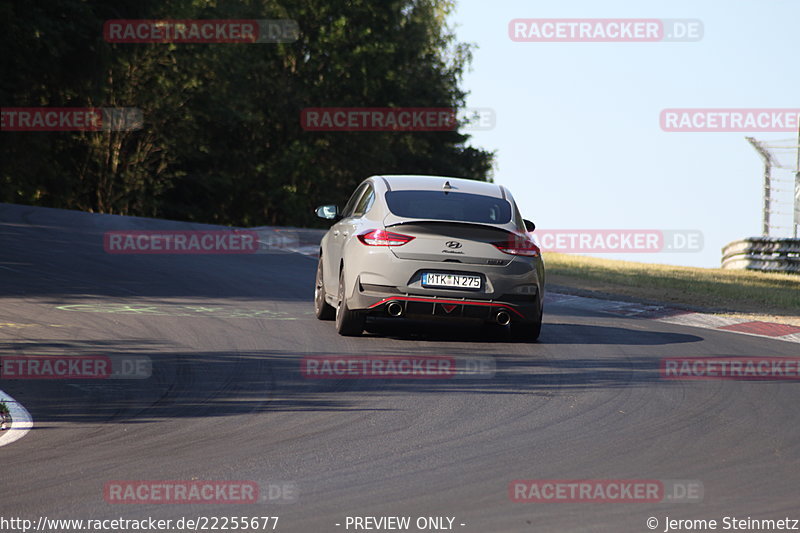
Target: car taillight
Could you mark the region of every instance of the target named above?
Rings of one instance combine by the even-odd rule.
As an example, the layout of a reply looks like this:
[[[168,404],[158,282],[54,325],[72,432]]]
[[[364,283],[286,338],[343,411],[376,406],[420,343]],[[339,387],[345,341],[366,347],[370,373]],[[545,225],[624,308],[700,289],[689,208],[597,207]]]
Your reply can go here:
[[[405,244],[414,239],[414,237],[406,235],[390,232],[383,230],[372,230],[358,235],[358,239],[364,244],[370,246],[400,246]]]
[[[509,236],[507,240],[493,243],[493,245],[503,252],[511,255],[532,256],[537,256],[541,253],[539,248],[529,237],[514,234]]]

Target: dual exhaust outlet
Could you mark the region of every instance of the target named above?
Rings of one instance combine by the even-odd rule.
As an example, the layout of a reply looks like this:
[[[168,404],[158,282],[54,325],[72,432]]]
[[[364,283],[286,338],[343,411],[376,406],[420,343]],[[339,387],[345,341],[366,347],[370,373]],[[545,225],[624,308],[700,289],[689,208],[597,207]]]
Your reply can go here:
[[[398,301],[391,301],[386,306],[386,313],[392,317],[401,317],[405,311],[403,307]],[[498,325],[505,326],[511,323],[511,317],[508,312],[504,310],[499,310],[494,316],[494,320]]]

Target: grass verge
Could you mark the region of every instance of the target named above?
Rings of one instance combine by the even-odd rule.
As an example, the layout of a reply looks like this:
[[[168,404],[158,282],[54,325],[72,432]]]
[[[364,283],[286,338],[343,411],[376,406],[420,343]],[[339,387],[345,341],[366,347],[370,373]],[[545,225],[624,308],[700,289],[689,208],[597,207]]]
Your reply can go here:
[[[756,320],[768,319],[800,325],[800,276],[792,274],[765,273],[750,271],[713,269],[641,263],[545,252],[546,278],[549,290],[604,297],[663,303],[676,307],[714,313],[741,315]]]

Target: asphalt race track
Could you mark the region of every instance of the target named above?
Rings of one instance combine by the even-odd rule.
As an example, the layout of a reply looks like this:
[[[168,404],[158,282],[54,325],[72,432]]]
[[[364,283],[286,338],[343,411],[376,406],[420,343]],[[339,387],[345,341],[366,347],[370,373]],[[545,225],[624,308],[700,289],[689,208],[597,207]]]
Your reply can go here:
[[[0,204],[0,355],[145,357],[152,363],[152,376],[146,379],[60,380],[1,379],[0,388],[28,408],[35,426],[25,437],[0,448],[0,517],[68,519],[280,516],[276,531],[297,532],[356,531],[347,516],[454,517],[453,530],[466,532],[535,531],[648,531],[647,518],[670,519],[800,518],[800,385],[799,381],[667,380],[659,377],[660,358],[716,356],[769,357],[798,355],[797,343],[592,312],[552,299],[546,303],[542,338],[535,344],[518,343],[467,328],[378,328],[362,338],[340,338],[331,323],[314,319],[312,305],[315,259],[279,249],[244,255],[121,255],[104,252],[103,233],[113,229],[200,229],[208,226]],[[492,358],[497,374],[456,379],[307,379],[299,371],[302,356],[449,356],[464,360]],[[702,485],[701,502],[512,502],[508,486],[515,479],[558,480],[689,480]],[[245,480],[257,483],[263,495],[252,504],[109,503],[103,492],[107,484],[122,480]],[[289,487],[291,496],[270,498],[270,487]]]

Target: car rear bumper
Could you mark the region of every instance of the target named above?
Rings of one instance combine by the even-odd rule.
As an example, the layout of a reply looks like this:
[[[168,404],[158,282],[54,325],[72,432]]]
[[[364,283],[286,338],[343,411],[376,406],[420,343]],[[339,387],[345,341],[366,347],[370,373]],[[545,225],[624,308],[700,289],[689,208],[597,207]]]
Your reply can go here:
[[[541,299],[539,294],[521,296],[513,295],[506,299],[481,299],[417,294],[401,292],[392,287],[363,286],[360,282],[348,304],[349,309],[360,309],[366,311],[369,316],[452,319],[471,319],[497,323],[498,313],[507,313],[510,322],[535,322],[541,314]]]

